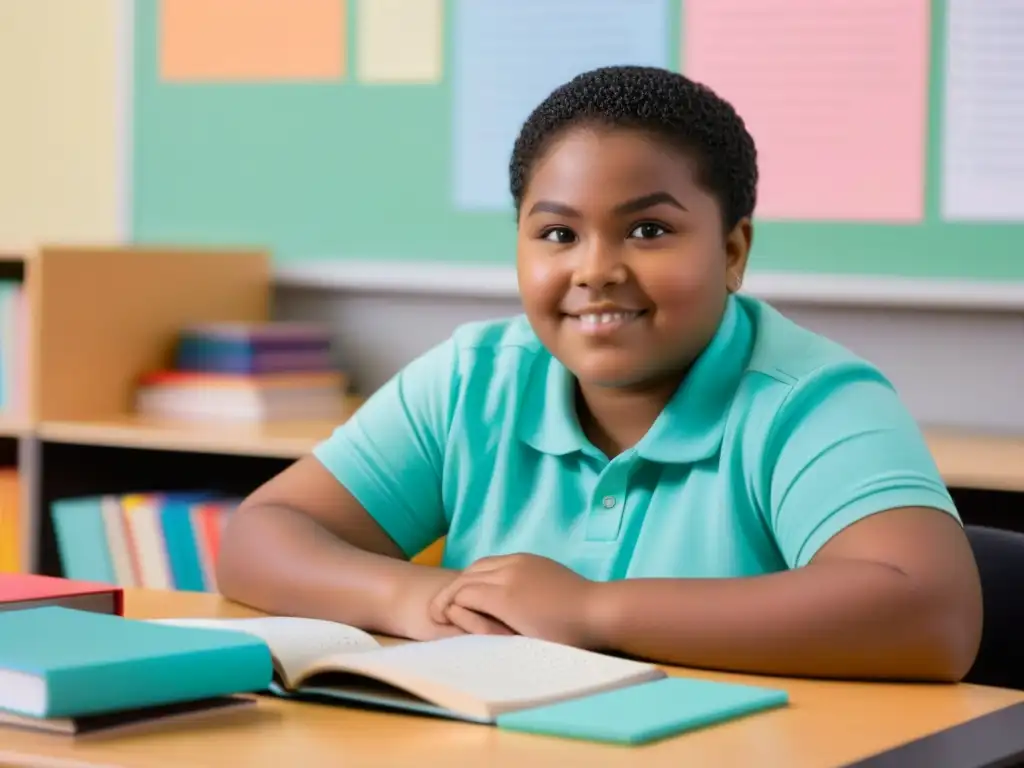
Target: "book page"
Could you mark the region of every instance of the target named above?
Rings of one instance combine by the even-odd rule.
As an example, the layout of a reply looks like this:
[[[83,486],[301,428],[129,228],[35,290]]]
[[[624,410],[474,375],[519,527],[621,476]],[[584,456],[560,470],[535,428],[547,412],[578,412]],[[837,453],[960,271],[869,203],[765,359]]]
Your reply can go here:
[[[442,704],[458,700],[480,704],[489,716],[542,703],[558,701],[662,677],[666,674],[654,665],[592,652],[545,641],[518,636],[470,636],[392,646],[343,661],[346,669],[371,674],[378,679],[407,690],[425,699]]]
[[[190,618],[154,620],[154,622],[184,627],[239,631],[259,637],[269,646],[286,684],[298,677],[320,660],[334,655],[360,652],[380,648],[379,644],[370,634],[351,626],[328,621],[294,617],[262,617],[242,619],[198,619]]]

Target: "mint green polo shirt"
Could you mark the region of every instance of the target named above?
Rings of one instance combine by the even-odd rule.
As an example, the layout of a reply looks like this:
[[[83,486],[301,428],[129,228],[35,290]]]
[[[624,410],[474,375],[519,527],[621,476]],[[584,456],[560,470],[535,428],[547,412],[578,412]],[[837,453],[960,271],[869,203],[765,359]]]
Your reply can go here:
[[[443,565],[460,570],[484,556],[526,552],[551,558],[594,581],[636,577],[748,577],[806,565],[829,539],[856,521],[887,509],[908,506],[934,507],[960,520],[919,429],[892,386],[877,369],[840,346],[793,323],[765,303],[749,297],[732,296],[716,334],[663,412],[638,444],[610,460],[584,437],[574,410],[574,377],[539,341],[524,316],[461,326],[452,337],[413,361],[367,400],[351,419],[315,448],[314,454],[409,557],[447,534]]]

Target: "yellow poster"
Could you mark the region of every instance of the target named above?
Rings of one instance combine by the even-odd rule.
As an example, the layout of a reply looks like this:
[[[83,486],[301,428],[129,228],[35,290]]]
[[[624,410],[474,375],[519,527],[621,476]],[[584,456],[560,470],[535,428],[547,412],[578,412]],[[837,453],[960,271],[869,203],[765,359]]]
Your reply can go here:
[[[358,7],[356,51],[358,80],[372,83],[437,83],[442,76],[443,22],[443,0],[360,0]]]
[[[23,246],[43,241],[112,242],[121,236],[122,145],[120,102],[120,0],[91,0],[82,3],[63,0],[2,0],[0,19],[0,245]]]

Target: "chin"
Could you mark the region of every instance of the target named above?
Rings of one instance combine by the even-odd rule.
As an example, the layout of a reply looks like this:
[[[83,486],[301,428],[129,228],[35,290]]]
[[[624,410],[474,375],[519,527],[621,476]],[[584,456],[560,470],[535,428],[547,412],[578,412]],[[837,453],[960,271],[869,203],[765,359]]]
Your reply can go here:
[[[623,388],[632,387],[645,381],[648,377],[641,373],[645,368],[634,361],[630,362],[623,361],[617,364],[611,364],[602,360],[602,364],[585,364],[574,366],[570,368],[577,380],[587,385],[605,388]]]

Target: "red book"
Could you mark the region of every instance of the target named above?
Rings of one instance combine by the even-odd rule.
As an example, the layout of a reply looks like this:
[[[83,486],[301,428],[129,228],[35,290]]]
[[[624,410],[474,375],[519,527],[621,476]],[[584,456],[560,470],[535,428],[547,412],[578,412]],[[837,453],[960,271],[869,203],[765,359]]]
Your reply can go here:
[[[123,616],[124,601],[122,588],[109,584],[86,582],[32,574],[2,573],[0,577],[0,611],[23,609],[51,605],[58,605],[68,608]]]

